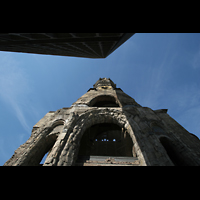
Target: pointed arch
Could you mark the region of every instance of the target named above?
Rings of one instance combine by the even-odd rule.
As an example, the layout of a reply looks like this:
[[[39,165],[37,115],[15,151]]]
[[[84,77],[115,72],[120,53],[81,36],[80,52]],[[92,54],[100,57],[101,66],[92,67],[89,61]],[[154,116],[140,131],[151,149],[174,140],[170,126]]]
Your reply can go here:
[[[35,144],[27,151],[27,155],[25,160],[24,160],[22,165],[27,166],[38,166],[45,155],[51,150],[55,143],[59,134],[61,133],[64,125],[64,120],[58,119],[59,120],[55,120],[50,127],[46,130],[47,132],[46,134],[42,134],[35,138]],[[46,129],[42,130],[45,131],[45,130]]]
[[[110,95],[100,95],[94,98],[89,102],[89,106],[92,107],[120,107],[120,105],[116,98],[114,96]]]
[[[78,155],[85,156],[111,156],[132,157],[136,157],[133,150],[133,144],[132,139],[131,139],[129,134],[126,134],[126,131],[118,125],[113,123],[97,123],[87,128],[82,137],[80,143],[79,151]]]
[[[175,166],[186,166],[188,165],[187,161],[183,158],[181,154],[178,150],[175,143],[172,140],[165,136],[161,136],[160,138],[159,136],[159,139],[167,154]]]
[[[76,161],[78,154],[80,146],[80,142],[82,138],[83,135],[88,128],[95,124],[108,123],[115,124],[122,128],[129,134],[131,139],[132,139],[133,144],[133,148],[135,148],[135,143],[137,147],[137,150],[134,149],[135,155],[138,156],[139,154],[141,162],[145,163],[144,158],[141,157],[141,151],[138,145],[132,129],[125,115],[120,111],[119,110],[102,108],[102,109],[95,110],[89,111],[83,114],[77,119],[74,127],[72,131],[69,135],[68,141],[67,142],[60,155],[59,162],[58,160],[58,165],[74,165]]]

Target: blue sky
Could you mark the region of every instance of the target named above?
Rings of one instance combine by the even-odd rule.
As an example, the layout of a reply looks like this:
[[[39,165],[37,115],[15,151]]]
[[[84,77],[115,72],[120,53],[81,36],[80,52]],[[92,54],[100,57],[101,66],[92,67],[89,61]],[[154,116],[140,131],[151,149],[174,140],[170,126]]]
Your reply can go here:
[[[168,109],[168,114],[190,132],[196,135],[200,138],[200,40],[200,33],[137,33],[105,59],[95,59],[68,57],[21,53],[5,52],[0,51],[0,153],[0,165],[2,165],[13,155],[14,151],[30,137],[32,128],[48,111],[55,111],[63,107],[68,107],[87,91],[101,77],[111,78],[123,91],[135,99],[140,105],[154,109]]]

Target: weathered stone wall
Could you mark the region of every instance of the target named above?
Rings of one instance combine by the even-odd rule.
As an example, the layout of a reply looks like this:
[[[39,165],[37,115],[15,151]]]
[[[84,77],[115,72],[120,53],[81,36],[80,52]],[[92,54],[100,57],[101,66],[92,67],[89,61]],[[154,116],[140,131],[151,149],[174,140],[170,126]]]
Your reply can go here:
[[[77,157],[81,138],[87,128],[95,124],[100,123],[112,123],[117,124],[121,127],[127,127],[127,131],[130,135],[133,141],[133,144],[137,147],[136,150],[136,154],[138,155],[140,162],[141,165],[145,165],[145,161],[143,158],[142,154],[138,145],[133,132],[128,121],[127,120],[125,114],[123,113],[121,108],[111,109],[113,108],[98,108],[93,110],[86,112],[78,117],[75,124],[76,124],[71,132],[64,148],[59,158],[58,166],[59,165],[74,165]]]
[[[41,127],[37,127],[39,126],[33,128],[32,133],[29,139],[17,149],[14,153],[14,155],[3,165],[21,166],[26,165],[24,166],[30,165],[34,166],[39,164],[43,157],[50,149],[56,140],[58,136],[62,130],[64,122],[62,119],[56,120],[52,120],[48,119],[51,121],[44,120],[44,124],[42,124]]]
[[[111,123],[116,124],[129,134],[133,142],[133,148],[134,154],[137,159],[137,165],[142,166],[162,166],[185,165],[192,165],[196,166],[200,165],[200,142],[197,137],[186,130],[172,118],[167,113],[167,109],[153,110],[147,107],[141,107],[136,101],[114,85],[106,82],[107,85],[105,87],[98,83],[85,94],[81,97],[69,108],[63,108],[56,111],[47,113],[33,128],[30,138],[16,150],[14,154],[4,165],[18,166],[29,165],[39,165],[45,153],[49,152],[43,166],[68,166],[75,165],[79,150],[81,139],[86,129],[96,124],[105,123]],[[104,95],[111,96],[117,103],[120,107],[92,107],[92,101],[97,97]]]

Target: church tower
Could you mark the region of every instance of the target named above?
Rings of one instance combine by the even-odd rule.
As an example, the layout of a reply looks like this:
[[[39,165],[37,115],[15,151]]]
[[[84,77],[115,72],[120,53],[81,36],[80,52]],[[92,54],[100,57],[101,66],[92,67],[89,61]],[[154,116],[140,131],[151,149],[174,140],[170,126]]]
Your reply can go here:
[[[196,166],[200,166],[200,142],[198,138],[186,130],[172,118],[167,113],[167,109],[152,110],[151,108],[143,107],[139,104],[131,97],[123,92],[122,89],[116,87],[112,80],[108,78],[100,78],[93,86],[70,107],[63,108],[53,112],[48,112],[33,128],[30,138],[16,150],[14,154],[4,165],[7,166],[39,166],[41,161],[46,154],[48,154],[43,166],[117,166],[115,165],[125,166],[187,166],[191,165]]]

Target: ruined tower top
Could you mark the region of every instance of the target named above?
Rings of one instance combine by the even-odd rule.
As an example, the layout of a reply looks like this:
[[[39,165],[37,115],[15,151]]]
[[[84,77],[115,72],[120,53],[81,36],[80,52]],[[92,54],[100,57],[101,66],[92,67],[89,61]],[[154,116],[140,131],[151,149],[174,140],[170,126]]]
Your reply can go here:
[[[93,86],[96,90],[98,88],[107,89],[111,89],[111,88],[115,89],[116,88],[116,84],[114,84],[114,82],[109,78],[99,78],[99,79]]]
[[[131,97],[125,93],[120,88],[116,88],[116,84],[109,78],[100,78],[91,88],[69,107],[49,112],[34,126],[30,138],[16,150],[14,154],[4,165],[5,166],[78,166],[193,166],[200,166],[200,140],[185,129],[168,114],[166,109],[153,110],[150,108],[141,106]],[[43,164],[42,161],[46,154],[46,158]]]

